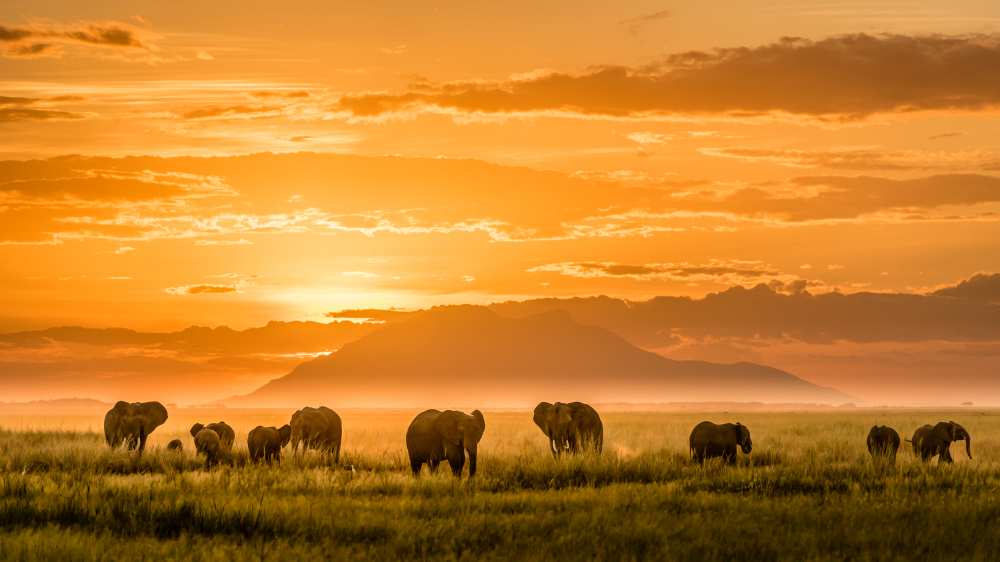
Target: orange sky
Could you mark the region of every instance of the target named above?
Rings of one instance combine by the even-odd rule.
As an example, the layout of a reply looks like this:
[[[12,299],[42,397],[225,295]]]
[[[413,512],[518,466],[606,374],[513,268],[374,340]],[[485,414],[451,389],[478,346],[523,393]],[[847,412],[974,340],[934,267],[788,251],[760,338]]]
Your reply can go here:
[[[985,271],[999,271],[1000,129],[1000,6],[980,1],[918,2],[693,2],[464,2],[154,2],[7,0],[0,7],[0,189],[0,331],[64,324],[174,330],[194,323],[246,327],[277,319],[321,319],[329,310],[599,294],[639,299],[666,294],[698,296],[734,285],[805,282],[810,291],[927,291]],[[131,159],[57,158],[70,154]]]

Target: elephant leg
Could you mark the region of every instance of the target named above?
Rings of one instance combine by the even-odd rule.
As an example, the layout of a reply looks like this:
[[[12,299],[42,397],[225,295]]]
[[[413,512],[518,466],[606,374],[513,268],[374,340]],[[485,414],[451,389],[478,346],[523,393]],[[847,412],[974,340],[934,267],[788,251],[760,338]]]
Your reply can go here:
[[[441,460],[432,458],[428,462],[428,464],[429,470],[431,474],[435,474],[437,470]]]
[[[335,464],[339,464],[340,452],[340,448],[341,448],[339,443],[337,443],[335,447],[334,458],[334,460]]]
[[[457,454],[453,452],[448,455],[448,462],[455,477],[460,477],[465,463],[465,455],[463,450],[459,449]]]
[[[950,453],[950,449],[946,448],[942,450],[939,456],[939,462],[949,463],[953,463],[953,459]]]
[[[138,451],[140,454],[144,451],[147,439],[147,435],[144,431],[140,431],[139,438],[139,442]]]
[[[723,456],[724,460],[727,464],[732,465],[736,464],[736,459],[737,455],[735,446],[727,447],[723,450]]]

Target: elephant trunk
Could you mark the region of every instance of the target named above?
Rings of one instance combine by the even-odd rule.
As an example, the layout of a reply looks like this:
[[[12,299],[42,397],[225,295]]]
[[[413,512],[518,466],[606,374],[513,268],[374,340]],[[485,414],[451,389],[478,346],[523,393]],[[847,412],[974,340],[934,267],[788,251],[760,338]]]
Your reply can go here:
[[[469,474],[470,478],[475,476],[477,468],[477,446],[473,446],[468,449],[469,463]]]
[[[972,459],[971,454],[971,436],[966,433],[965,438],[965,442],[967,455],[969,459]]]

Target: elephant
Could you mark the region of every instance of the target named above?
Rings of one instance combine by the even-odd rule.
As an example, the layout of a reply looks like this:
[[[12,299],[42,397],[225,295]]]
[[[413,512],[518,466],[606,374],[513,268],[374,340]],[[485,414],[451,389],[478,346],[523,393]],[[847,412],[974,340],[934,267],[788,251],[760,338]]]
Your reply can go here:
[[[193,425],[190,432],[193,437],[200,431],[205,428],[213,430],[219,435],[221,447],[227,451],[231,451],[235,438],[235,433],[231,426],[222,421],[211,423],[206,425],[199,423]]]
[[[125,444],[129,450],[138,449],[139,454],[143,452],[149,435],[167,420],[168,416],[166,408],[158,401],[129,403],[119,400],[106,414],[104,421],[105,438],[108,445],[113,449]]]
[[[439,463],[443,460],[447,460],[455,477],[460,477],[465,463],[466,452],[468,452],[470,478],[475,476],[477,469],[477,454],[478,444],[485,430],[485,421],[482,413],[478,410],[474,410],[471,415],[452,410],[442,411],[431,409],[418,414],[409,425],[406,435],[406,444],[413,474],[417,477],[423,464],[427,463],[431,472],[435,473]]]
[[[290,423],[291,431],[291,441],[293,453],[297,453],[299,443],[303,444],[303,452],[313,448],[323,453],[333,453],[335,463],[339,461],[342,438],[342,422],[338,414],[331,409],[323,406],[317,408],[306,407],[297,411],[292,415]]]
[[[599,454],[603,447],[603,424],[596,410],[585,403],[577,402],[551,404],[547,402],[540,402],[534,410],[533,417],[534,422],[549,439],[549,447],[555,457],[566,451],[574,454],[586,449],[592,449]]]
[[[953,421],[942,421],[933,426],[929,425],[922,426],[915,431],[911,440],[914,453],[925,463],[937,454],[940,463],[952,463],[953,459],[950,452],[951,441],[965,440],[967,457],[971,460],[971,437],[965,428]]]
[[[200,430],[194,435],[194,439],[196,450],[196,454],[203,454],[206,458],[206,467],[210,468],[217,464],[226,457],[227,452],[222,443],[219,434],[214,430],[205,428]]]
[[[180,453],[183,452],[183,442],[179,439],[173,439],[167,444],[166,448],[168,451]]]
[[[705,458],[722,458],[727,464],[735,464],[737,455],[737,445],[746,454],[750,454],[752,450],[752,443],[749,428],[739,423],[716,424],[708,421],[703,421],[695,426],[690,435],[689,444],[693,459],[703,465]]]
[[[867,438],[867,449],[874,460],[884,459],[889,461],[895,463],[897,452],[900,447],[901,440],[899,435],[896,430],[888,426],[882,426],[874,425],[871,428]]]
[[[250,459],[254,462],[264,461],[269,463],[273,460],[280,463],[281,449],[288,444],[291,438],[292,430],[290,425],[286,424],[279,428],[258,426],[249,432],[247,442]]]

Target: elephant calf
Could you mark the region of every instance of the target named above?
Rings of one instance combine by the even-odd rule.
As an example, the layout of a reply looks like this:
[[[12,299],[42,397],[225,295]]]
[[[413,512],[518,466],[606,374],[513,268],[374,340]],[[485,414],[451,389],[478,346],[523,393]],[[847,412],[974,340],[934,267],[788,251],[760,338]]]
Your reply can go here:
[[[287,424],[279,428],[258,426],[249,432],[247,441],[250,458],[253,462],[265,461],[269,463],[273,460],[280,463],[281,449],[290,442],[292,430],[291,426]]]
[[[735,464],[737,455],[737,446],[746,454],[750,454],[752,450],[752,443],[749,428],[739,423],[716,424],[708,421],[703,421],[694,427],[689,438],[689,444],[692,458],[703,465],[705,458],[722,458],[727,464]]]
[[[915,431],[911,441],[914,453],[925,463],[937,455],[940,463],[952,463],[953,459],[950,452],[951,441],[965,440],[967,457],[971,460],[971,437],[965,428],[953,421],[942,421],[933,426],[929,425],[922,426]]]
[[[480,410],[474,410],[470,415],[462,412],[450,410],[444,412],[431,409],[423,412],[416,416],[408,428],[406,435],[406,443],[413,474],[417,477],[423,464],[427,463],[431,472],[435,472],[441,460],[447,460],[455,477],[459,477],[464,466],[466,451],[469,459],[469,476],[474,478],[477,468],[477,454],[478,444],[485,430],[485,420]]]
[[[577,453],[587,449],[592,449],[599,454],[602,450],[603,442],[603,424],[596,410],[583,402],[556,403],[540,402],[534,410],[533,421],[548,437],[550,450],[556,457],[564,452]]]
[[[235,433],[231,426],[222,421],[206,424],[197,423],[192,426],[190,432],[193,437],[197,435],[202,429],[210,429],[216,432],[219,437],[221,447],[228,452],[232,451],[232,446],[235,440]]]
[[[208,428],[199,430],[194,437],[196,450],[196,454],[203,454],[206,458],[206,467],[209,468],[213,467],[224,459],[226,451],[217,432]]]
[[[900,447],[901,441],[899,434],[892,427],[875,425],[871,428],[866,441],[868,451],[874,460],[885,459],[895,464],[897,452]]]
[[[168,451],[180,453],[183,452],[183,445],[181,439],[173,439],[167,444],[166,448]]]

